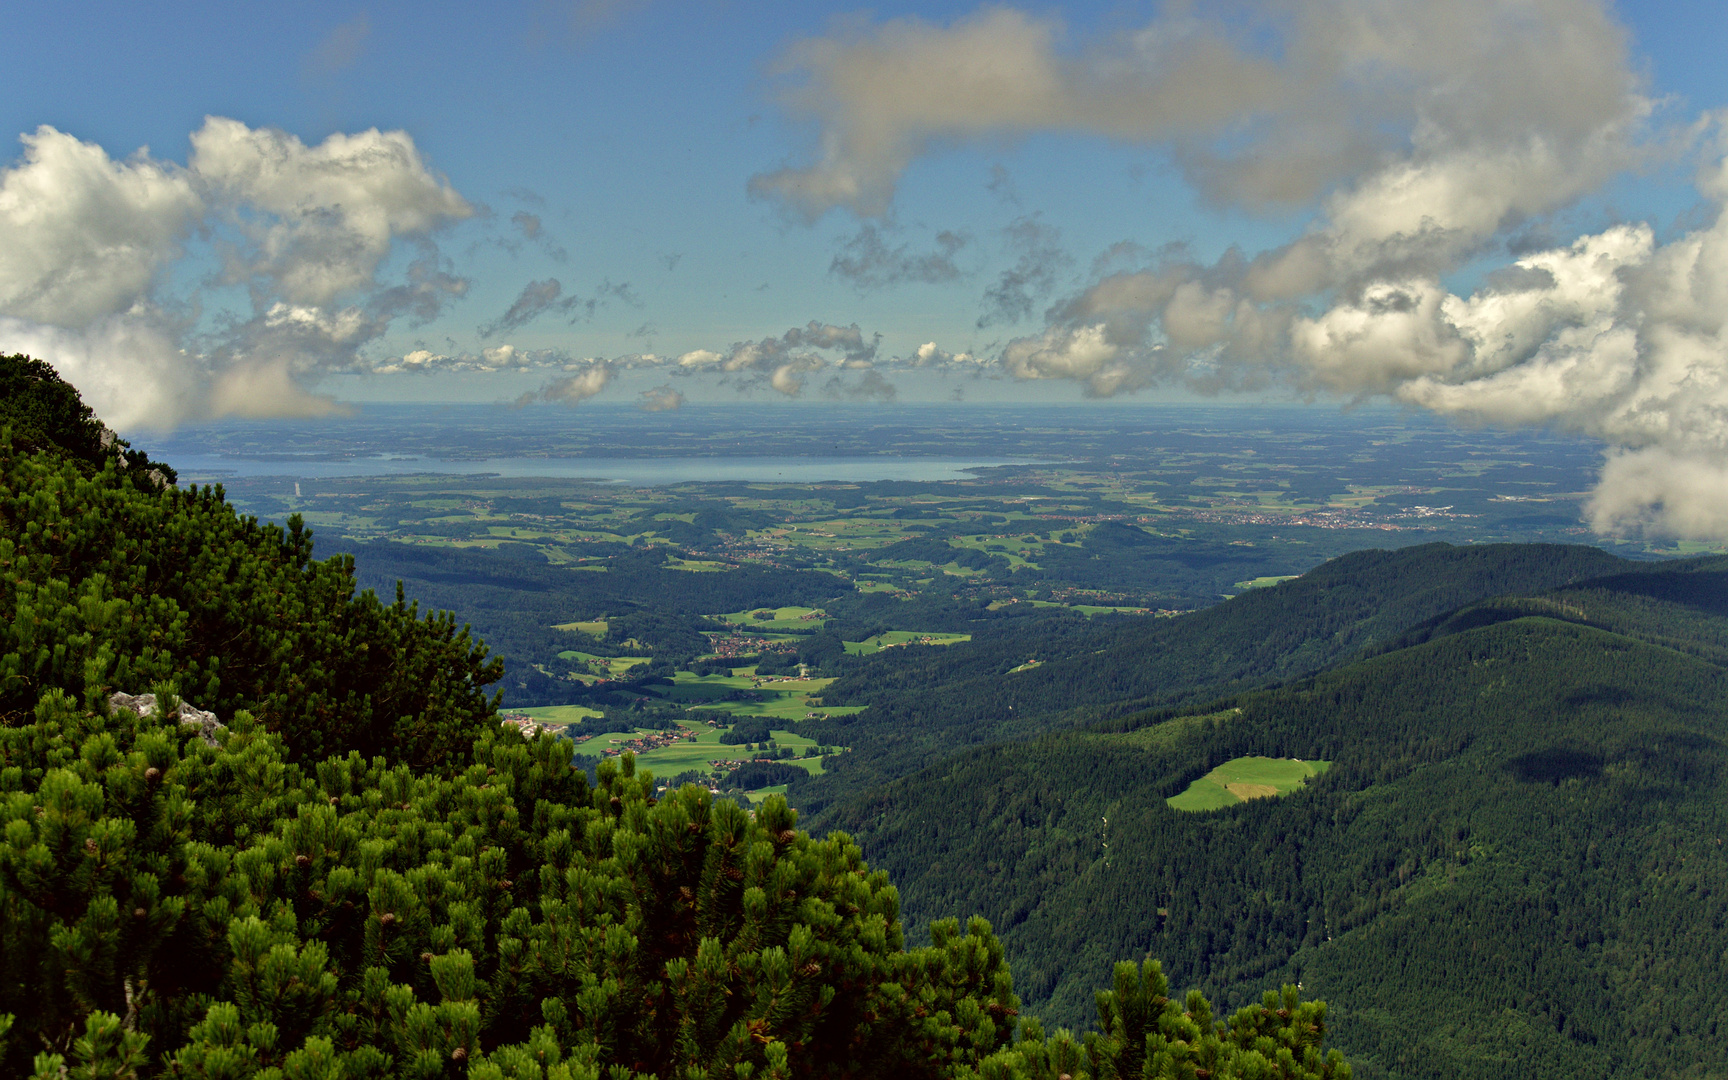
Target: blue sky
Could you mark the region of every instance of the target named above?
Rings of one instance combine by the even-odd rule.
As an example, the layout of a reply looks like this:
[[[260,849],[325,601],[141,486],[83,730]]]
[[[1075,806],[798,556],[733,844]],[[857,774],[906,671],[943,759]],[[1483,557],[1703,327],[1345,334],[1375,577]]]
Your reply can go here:
[[[811,132],[776,109],[768,70],[788,41],[821,32],[856,9],[823,4],[631,4],[576,31],[569,11],[536,3],[483,13],[468,5],[324,5],[143,8],[122,4],[11,10],[9,39],[38,42],[0,113],[15,133],[46,123],[123,156],[144,145],[156,156],[185,162],[188,136],[209,113],[288,130],[307,142],[371,127],[403,129],[456,190],[491,213],[441,237],[441,245],[473,286],[434,326],[392,336],[396,348],[475,349],[477,328],[504,312],[528,282],[556,278],[566,291],[592,295],[603,283],[628,284],[640,305],[616,298],[579,325],[547,318],[512,339],[526,346],[605,356],[656,348],[681,352],[776,334],[814,319],[880,332],[901,351],[935,339],[951,350],[977,349],[1005,335],[977,329],[983,291],[1014,260],[997,233],[1030,214],[1057,230],[1079,268],[1114,242],[1192,240],[1214,249],[1245,236],[1269,243],[1305,215],[1272,222],[1204,214],[1151,150],[1062,135],[964,148],[919,162],[892,217],[897,237],[914,244],[947,229],[971,235],[955,281],[861,290],[829,271],[836,253],[860,222],[842,209],[810,225],[747,193],[749,177],[806,154]],[[350,396],[466,395],[472,382],[419,378],[343,387]],[[908,14],[939,21],[969,14],[972,5],[923,5],[873,8],[876,19]],[[543,220],[543,243],[519,243],[509,218],[525,210]],[[1084,9],[1062,12],[1078,30],[1121,14]],[[493,380],[513,395],[530,376]],[[1009,180],[991,191],[994,168]],[[328,56],[330,41],[355,43]]]
[[[1714,484],[1728,437],[1703,407],[1728,400],[1718,332],[1670,303],[1676,264],[1706,277],[1721,198],[1724,6],[1674,0],[1608,7],[1594,0],[1239,0],[1228,3],[993,5],[548,1],[522,4],[7,4],[0,26],[13,51],[0,128],[34,139],[0,157],[0,346],[46,352],[124,427],[165,426],[206,416],[318,412],[336,400],[621,400],[668,408],[683,401],[1217,399],[1390,400],[1478,422],[1582,431],[1672,482],[1661,506],[1604,502],[1603,528],[1728,529],[1728,506],[1697,519],[1664,508]]]

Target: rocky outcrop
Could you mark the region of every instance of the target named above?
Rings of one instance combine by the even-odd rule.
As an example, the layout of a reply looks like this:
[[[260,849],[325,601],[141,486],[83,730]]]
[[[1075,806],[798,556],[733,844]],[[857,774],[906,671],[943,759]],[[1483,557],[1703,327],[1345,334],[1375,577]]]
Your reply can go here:
[[[198,709],[181,700],[169,717],[178,719],[180,726],[196,728],[199,736],[207,746],[215,747],[219,745],[217,734],[227,730],[214,713]],[[157,696],[153,693],[133,695],[115,691],[108,699],[110,710],[125,708],[144,718],[155,715],[159,709]]]

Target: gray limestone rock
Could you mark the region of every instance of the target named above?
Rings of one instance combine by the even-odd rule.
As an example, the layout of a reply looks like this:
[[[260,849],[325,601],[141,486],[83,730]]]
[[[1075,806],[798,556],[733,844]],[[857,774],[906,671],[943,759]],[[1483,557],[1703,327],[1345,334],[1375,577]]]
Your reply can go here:
[[[227,730],[213,712],[197,709],[182,700],[174,714],[181,726],[190,726],[197,729],[197,733],[207,746],[215,747],[219,745],[217,733]],[[158,700],[154,693],[133,695],[115,691],[109,698],[109,709],[125,708],[142,717],[153,716],[158,710]]]

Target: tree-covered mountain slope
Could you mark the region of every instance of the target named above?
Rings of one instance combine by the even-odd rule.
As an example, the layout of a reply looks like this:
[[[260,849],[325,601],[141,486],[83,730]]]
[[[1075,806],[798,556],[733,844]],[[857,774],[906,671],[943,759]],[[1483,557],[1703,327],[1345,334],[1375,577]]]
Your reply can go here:
[[[661,547],[610,555],[604,572],[582,572],[548,563],[542,554],[521,544],[501,552],[474,549],[418,547],[395,542],[359,543],[320,540],[319,552],[353,555],[359,585],[383,591],[401,581],[412,596],[435,608],[458,610],[500,655],[506,667],[500,682],[506,705],[565,704],[571,687],[550,676],[571,668],[559,662],[558,653],[574,649],[592,650],[597,644],[587,636],[554,629],[559,624],[605,617],[613,624],[612,642],[633,641],[632,653],[646,647],[660,661],[655,672],[670,675],[672,665],[686,665],[712,647],[694,627],[702,625],[701,615],[770,605],[819,604],[853,588],[848,580],[824,572],[745,565],[723,573],[689,573],[667,568],[669,553]]]
[[[824,809],[848,794],[910,772],[961,747],[1073,725],[1076,719],[1129,714],[1151,705],[1191,702],[1307,675],[1398,636],[1409,627],[1487,597],[1534,592],[1603,575],[1637,570],[1639,565],[1585,546],[1497,544],[1470,546],[1430,544],[1400,549],[1360,551],[1329,561],[1294,580],[1248,592],[1210,608],[1174,619],[1112,619],[1060,637],[1039,626],[1027,632],[976,633],[972,643],[944,648],[885,652],[829,688],[826,704],[868,704],[863,712],[824,725],[818,737],[856,751],[792,794],[796,803],[825,823]]]
[[[238,516],[219,491],[143,484],[113,459],[97,472],[63,453],[26,453],[0,428],[0,722],[20,722],[48,689],[65,689],[80,701],[169,679],[196,705],[227,715],[250,709],[300,757],[353,750],[430,764],[466,747],[495,714],[484,687],[499,677],[499,667],[447,613],[421,618],[413,604],[382,604],[371,591],[357,594],[351,561],[313,561],[311,536],[294,518],[285,529]]]
[[[1029,1008],[1055,1020],[1078,1018],[1110,957],[1160,955],[1175,980],[1234,997],[1289,979],[1332,1002],[1336,1037],[1363,1077],[1728,1076],[1720,1035],[1728,1029],[1728,887],[1728,564],[1719,558],[1472,605],[1415,631],[1402,646],[1282,688],[1246,693],[1186,715],[1172,709],[1113,722],[1114,731],[1065,732],[976,750],[847,802],[834,817],[899,884],[909,917],[931,910],[981,912],[1000,929]],[[1221,763],[1249,755],[1333,762],[1331,769],[1296,792],[1200,813],[1174,811],[1165,801]]]

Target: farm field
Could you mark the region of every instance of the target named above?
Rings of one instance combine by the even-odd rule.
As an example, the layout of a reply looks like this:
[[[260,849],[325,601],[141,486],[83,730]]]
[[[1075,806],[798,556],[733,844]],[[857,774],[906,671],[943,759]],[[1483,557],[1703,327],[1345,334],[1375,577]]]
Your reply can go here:
[[[564,725],[577,723],[588,717],[602,716],[601,710],[578,705],[559,705],[521,708],[509,710],[526,715],[543,724],[554,725]]]
[[[644,656],[603,657],[577,650],[566,650],[558,654],[560,658],[568,660],[579,660],[588,664],[594,678],[618,679],[624,677],[633,667],[649,663],[651,658]]]
[[[753,756],[747,746],[723,744],[719,739],[726,729],[695,720],[677,721],[681,728],[698,736],[694,741],[684,741],[636,755],[637,766],[651,770],[657,778],[667,779],[690,770],[711,772],[711,760],[745,760]],[[596,736],[580,745],[578,752],[593,755],[605,749],[615,748],[641,735],[654,733],[653,729],[641,729],[635,733],[618,733]],[[798,754],[816,745],[815,741],[797,734],[791,729],[774,729],[770,735],[780,749],[789,749]],[[782,761],[818,776],[823,772],[823,757],[804,758],[798,757]]]
[[[594,637],[602,637],[609,631],[609,622],[605,620],[591,620],[589,621],[579,621],[555,625],[554,629],[574,631],[587,634]]]
[[[893,630],[885,632],[857,642],[849,641],[843,642],[848,655],[871,655],[884,649],[914,644],[937,645],[950,645],[971,640],[971,634]]]
[[[1252,757],[1233,758],[1192,783],[1187,790],[1166,800],[1168,805],[1179,811],[1198,812],[1222,808],[1250,800],[1287,794],[1298,789],[1310,778],[1325,772],[1330,766],[1331,762]]]
[[[650,687],[649,692],[668,701],[682,703],[694,709],[740,715],[758,715],[797,723],[813,710],[833,715],[860,711],[861,706],[824,707],[811,705],[809,700],[835,681],[832,677],[807,679],[754,676],[754,668],[738,668],[729,676],[699,676],[687,671],[678,672],[671,687]],[[740,695],[736,700],[725,700],[732,694]]]
[[[1243,589],[1260,588],[1274,586],[1284,581],[1295,579],[1301,575],[1272,575],[1254,578],[1249,580],[1236,582],[1235,587]]]
[[[1166,611],[1156,611],[1143,607],[1117,606],[1077,603],[1064,603],[1041,600],[1032,600],[1032,606],[1046,608],[1060,608],[1088,616],[1118,614],[1134,615],[1157,614],[1170,615],[1178,612]]]
[[[712,617],[753,632],[775,630],[809,630],[820,627],[826,619],[821,609],[793,606],[773,608],[762,608],[716,615]],[[758,612],[772,613],[772,618],[760,619],[755,617]]]

